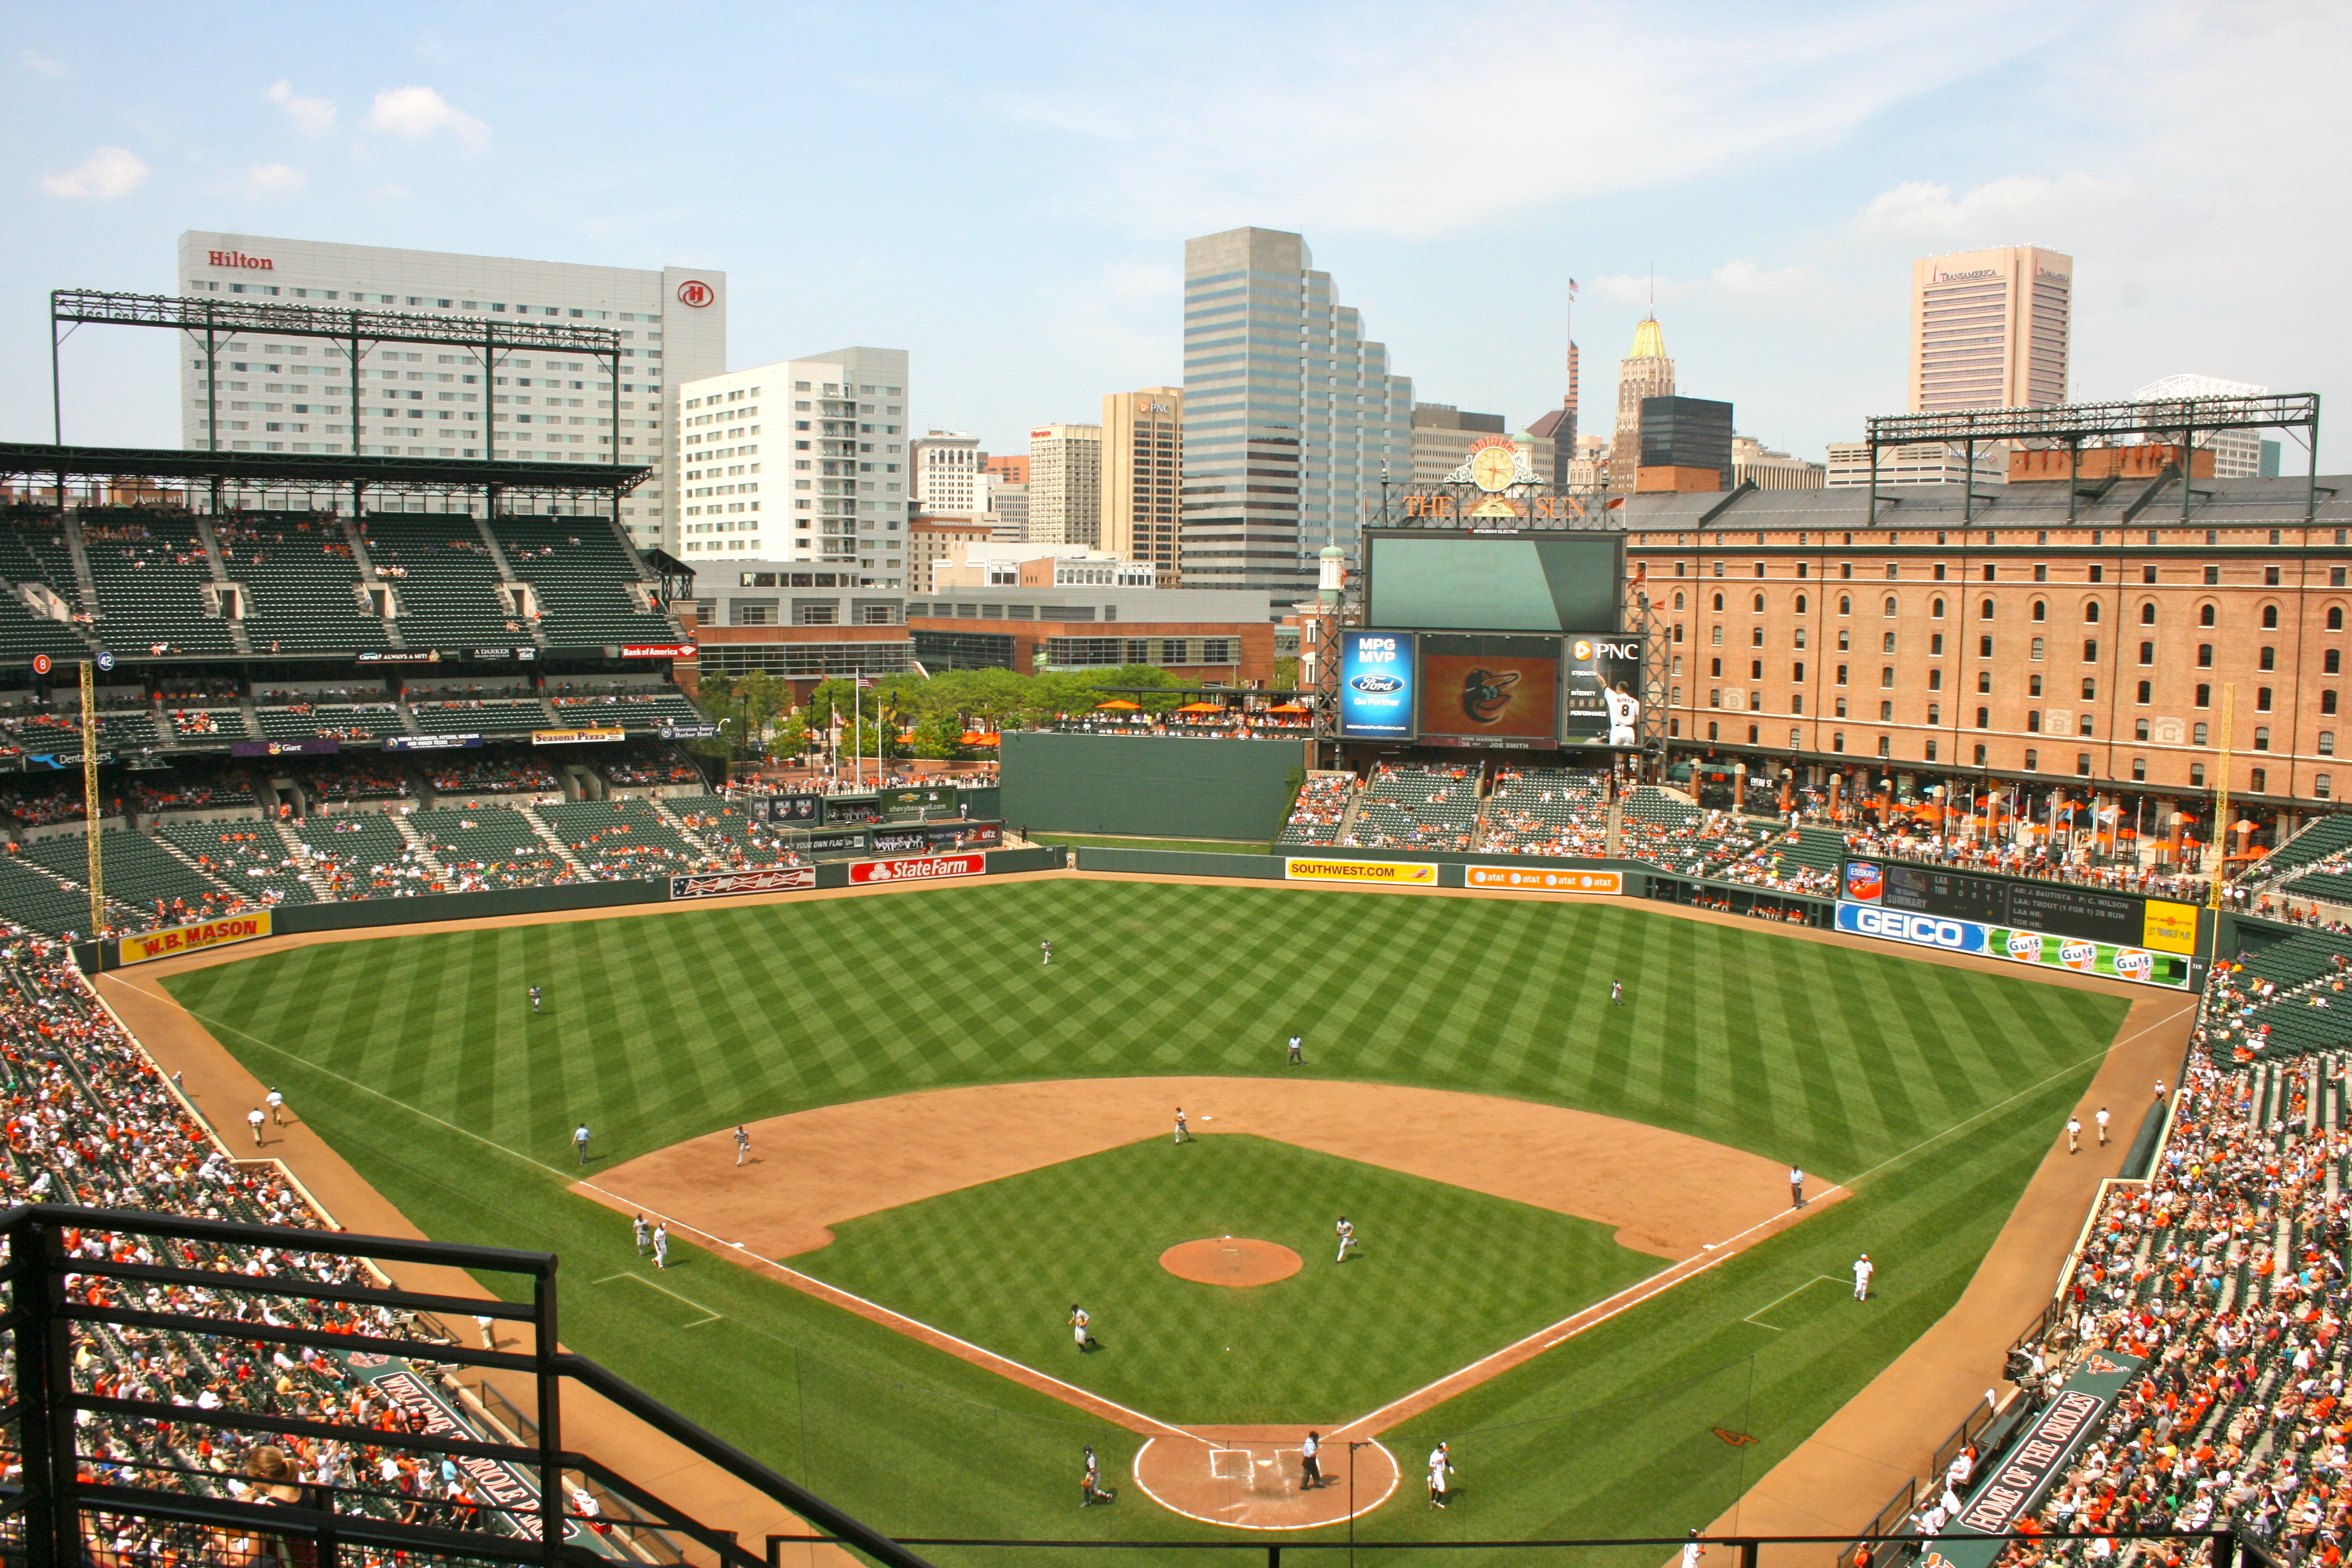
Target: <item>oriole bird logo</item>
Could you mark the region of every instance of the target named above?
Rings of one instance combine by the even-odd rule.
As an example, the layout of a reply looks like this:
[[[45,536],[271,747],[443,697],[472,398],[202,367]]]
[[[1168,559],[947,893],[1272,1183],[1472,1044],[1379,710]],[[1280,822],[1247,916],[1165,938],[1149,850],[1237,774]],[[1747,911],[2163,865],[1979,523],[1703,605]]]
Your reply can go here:
[[[1481,668],[1475,668],[1465,673],[1462,704],[1466,716],[1475,722],[1493,723],[1498,720],[1510,699],[1510,690],[1521,679],[1521,671],[1491,672]]]

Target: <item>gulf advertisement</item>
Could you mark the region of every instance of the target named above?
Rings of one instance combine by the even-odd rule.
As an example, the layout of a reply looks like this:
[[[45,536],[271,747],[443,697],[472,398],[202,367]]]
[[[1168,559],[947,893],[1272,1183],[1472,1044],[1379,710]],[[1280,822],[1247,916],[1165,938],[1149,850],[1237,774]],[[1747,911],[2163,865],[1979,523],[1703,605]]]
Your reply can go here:
[[[961,855],[853,862],[848,868],[851,884],[871,884],[929,880],[984,874],[986,865],[985,855]]]
[[[1286,879],[1363,885],[1436,886],[1438,868],[1433,864],[1398,863],[1348,859],[1316,859],[1301,858],[1285,858]]]
[[[1562,742],[1568,745],[1633,749],[1640,744],[1638,734],[1642,706],[1643,645],[1642,638],[1611,634],[1576,634],[1566,639],[1565,688]]]
[[[272,914],[267,910],[164,929],[122,939],[119,945],[120,963],[125,966],[184,953],[259,939],[272,935]]]
[[[1839,931],[1946,951],[1988,956],[2175,989],[2189,987],[2188,961],[2161,955],[2138,948],[1893,909],[1882,905],[1841,901],[1835,921]]]
[[[1624,892],[1623,874],[1616,870],[1542,869],[1483,866],[1465,867],[1465,885],[1470,888],[1508,891],[1621,895]]]
[[[1414,710],[1414,635],[1411,633],[1350,630],[1341,632],[1339,721],[1342,735],[1354,739],[1412,739]]]

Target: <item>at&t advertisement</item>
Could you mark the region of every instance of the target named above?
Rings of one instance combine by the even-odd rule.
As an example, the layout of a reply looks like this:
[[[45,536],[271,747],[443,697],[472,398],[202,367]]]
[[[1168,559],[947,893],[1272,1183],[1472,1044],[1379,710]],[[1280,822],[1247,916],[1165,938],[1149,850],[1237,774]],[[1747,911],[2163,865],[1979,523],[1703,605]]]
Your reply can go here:
[[[1414,635],[1410,633],[1349,630],[1341,633],[1339,718],[1342,733],[1349,738],[1410,740],[1413,733]]]
[[[1632,749],[1638,746],[1638,722],[1642,709],[1643,645],[1641,638],[1609,634],[1580,634],[1567,638],[1565,715],[1562,736],[1563,745]]]

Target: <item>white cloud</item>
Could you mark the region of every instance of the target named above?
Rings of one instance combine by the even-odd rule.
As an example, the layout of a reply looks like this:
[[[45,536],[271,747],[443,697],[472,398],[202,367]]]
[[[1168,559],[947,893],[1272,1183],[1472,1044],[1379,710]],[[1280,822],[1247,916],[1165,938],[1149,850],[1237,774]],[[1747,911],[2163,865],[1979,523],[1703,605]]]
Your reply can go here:
[[[368,193],[370,197],[380,202],[406,200],[412,194],[406,186],[396,183],[384,183],[373,187]]]
[[[294,92],[289,80],[280,79],[266,90],[268,99],[282,107],[302,132],[311,135],[323,135],[332,129],[337,111],[334,102],[325,98],[300,95]]]
[[[243,180],[245,194],[251,198],[288,194],[299,189],[307,183],[307,173],[281,162],[257,166],[247,172]]]
[[[2017,243],[2057,243],[2050,237],[2093,223],[2104,224],[2116,215],[2147,210],[2151,196],[2135,183],[2073,173],[2057,178],[2036,175],[2012,175],[1982,184],[1955,200],[1948,185],[1911,180],[1881,194],[1855,218],[1853,227],[1858,236],[1952,244],[1963,247]]]
[[[378,91],[366,121],[371,128],[414,139],[423,139],[445,129],[458,138],[470,152],[478,152],[488,140],[489,128],[482,121],[455,107],[430,87],[412,86]]]
[[[126,149],[101,145],[79,165],[61,174],[41,177],[39,187],[52,195],[75,198],[111,199],[122,196],[144,182],[152,172],[148,164]]]
[[[55,78],[62,78],[68,74],[68,68],[61,62],[31,48],[26,48],[20,52],[20,61],[26,68],[39,74]]]

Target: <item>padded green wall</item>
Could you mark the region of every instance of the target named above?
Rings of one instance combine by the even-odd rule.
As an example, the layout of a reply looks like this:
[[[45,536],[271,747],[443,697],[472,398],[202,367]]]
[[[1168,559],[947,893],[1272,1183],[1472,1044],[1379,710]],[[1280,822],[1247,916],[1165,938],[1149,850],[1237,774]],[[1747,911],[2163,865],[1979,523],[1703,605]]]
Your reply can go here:
[[[1288,797],[1288,775],[1305,764],[1305,742],[1297,741],[1243,741],[1106,736],[1008,731],[1003,734],[1000,814],[1010,826],[1068,833],[1265,841],[1280,828]]]

